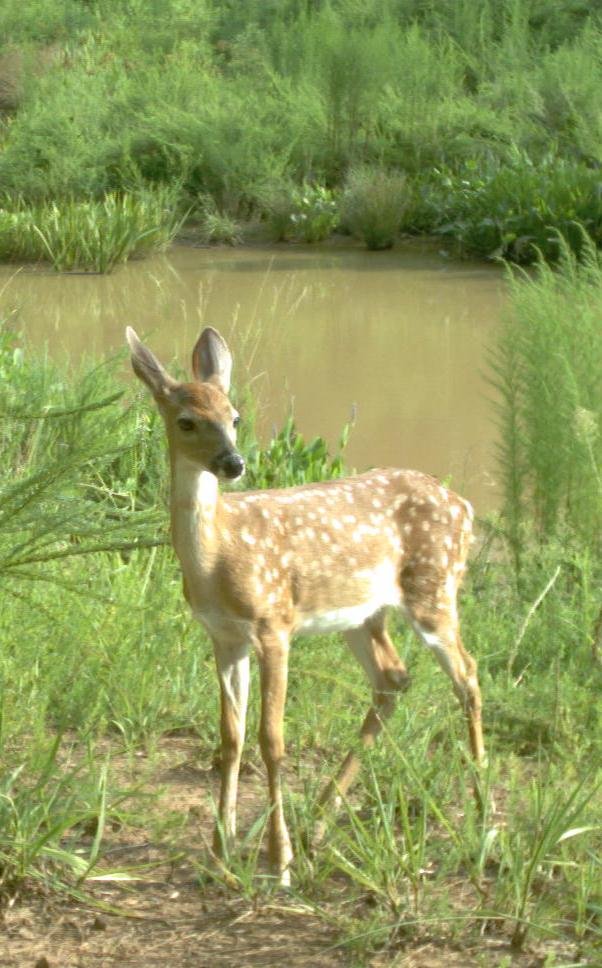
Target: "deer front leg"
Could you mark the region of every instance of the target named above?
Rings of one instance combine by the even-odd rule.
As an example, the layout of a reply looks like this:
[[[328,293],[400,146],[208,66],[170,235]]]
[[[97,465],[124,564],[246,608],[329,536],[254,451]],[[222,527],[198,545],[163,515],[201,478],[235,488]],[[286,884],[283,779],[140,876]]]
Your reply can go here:
[[[221,696],[221,785],[218,818],[215,830],[213,846],[215,853],[222,857],[227,847],[231,844],[236,834],[236,804],[239,772],[245,733],[245,725],[249,685],[249,646],[245,644],[232,645],[214,642],[214,649]]]
[[[261,716],[259,736],[260,746],[268,777],[270,812],[268,827],[268,848],[270,867],[282,886],[290,886],[290,866],[293,855],[290,839],[284,816],[281,783],[281,770],[285,752],[283,729],[284,710],[287,686],[289,641],[286,633],[269,632],[261,635],[259,652],[261,691]]]

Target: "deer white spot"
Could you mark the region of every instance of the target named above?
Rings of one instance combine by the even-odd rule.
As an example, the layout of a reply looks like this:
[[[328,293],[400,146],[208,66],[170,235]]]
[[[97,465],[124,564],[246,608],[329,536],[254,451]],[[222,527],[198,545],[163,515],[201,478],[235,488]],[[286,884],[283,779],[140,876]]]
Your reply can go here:
[[[375,508],[381,508],[382,506],[382,502],[378,499],[373,499],[372,502],[372,506]]]
[[[451,505],[449,509],[450,513],[451,516],[454,520],[458,518],[460,514],[460,510],[459,506],[455,505]]]
[[[260,512],[263,518],[268,519],[270,516],[269,512],[266,508],[262,508]]]
[[[250,546],[254,546],[256,543],[256,539],[248,530],[244,529],[241,532],[241,540]]]
[[[323,542],[328,544],[331,540],[330,535],[326,532],[322,532],[321,537],[321,538]]]
[[[448,555],[444,553],[441,557],[441,563],[442,567],[447,568],[449,563]]]
[[[429,521],[425,520],[423,520],[421,525],[424,532],[428,532],[430,529],[430,525]]]
[[[444,539],[444,545],[447,549],[451,550],[453,542],[450,536],[445,536]]]
[[[412,532],[413,528],[411,524],[407,523],[403,525],[403,530],[404,534],[408,535]]]

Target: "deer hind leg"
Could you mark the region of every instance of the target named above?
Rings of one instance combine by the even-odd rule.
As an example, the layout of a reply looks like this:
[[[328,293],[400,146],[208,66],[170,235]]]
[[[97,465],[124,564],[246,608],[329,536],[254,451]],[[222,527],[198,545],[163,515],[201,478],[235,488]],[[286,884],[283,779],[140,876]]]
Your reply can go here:
[[[360,742],[365,747],[373,746],[384,724],[394,711],[397,692],[407,688],[409,679],[405,666],[399,657],[385,629],[385,611],[374,616],[359,628],[350,630],[345,633],[348,646],[368,676],[373,692],[373,701],[360,730]],[[347,755],[335,776],[326,786],[318,800],[321,806],[333,799],[337,807],[358,774],[360,763],[358,753],[352,749]],[[316,839],[324,832],[320,827]]]
[[[260,667],[261,693],[261,715],[259,737],[261,752],[267,770],[270,806],[270,815],[268,825],[268,852],[271,871],[278,877],[282,886],[290,886],[290,866],[293,856],[291,843],[284,817],[281,783],[281,772],[285,751],[283,732],[283,721],[287,687],[289,642],[287,633],[270,633],[260,635],[258,652]]]
[[[471,752],[478,767],[485,764],[485,754],[481,718],[481,696],[477,674],[477,663],[465,648],[462,642],[454,609],[451,617],[445,615],[435,623],[429,620],[413,618],[412,624],[428,648],[433,652],[441,667],[451,680],[453,688],[467,719]]]
[[[233,841],[236,833],[236,806],[238,781],[245,731],[245,725],[249,685],[249,646],[245,644],[226,644],[214,642],[214,649],[221,696],[221,780],[218,820],[215,831],[213,847],[216,854],[222,856],[225,848]]]

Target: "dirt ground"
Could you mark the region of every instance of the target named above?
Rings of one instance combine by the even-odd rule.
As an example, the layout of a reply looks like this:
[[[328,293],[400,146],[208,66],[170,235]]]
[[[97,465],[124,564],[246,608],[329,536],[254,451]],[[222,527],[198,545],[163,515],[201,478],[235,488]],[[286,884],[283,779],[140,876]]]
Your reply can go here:
[[[319,911],[292,895],[274,893],[252,901],[222,884],[200,882],[195,857],[202,862],[213,822],[209,793],[217,794],[218,774],[210,765],[198,766],[196,741],[189,737],[163,739],[150,768],[144,757],[134,762],[114,755],[111,770],[127,788],[138,778],[162,794],[151,809],[160,813],[168,830],[170,816],[180,818],[176,836],[166,838],[141,827],[124,826],[104,833],[104,863],[109,869],[137,868],[140,879],[128,882],[105,881],[87,882],[86,889],[93,904],[34,888],[0,913],[0,968],[110,968],[129,966],[172,968],[255,968],[261,966],[379,968],[466,968],[504,965],[519,968],[540,968],[546,960],[533,954],[510,960],[509,948],[502,942],[483,940],[475,950],[459,949],[436,937],[399,943],[395,950],[364,960],[353,950],[340,946],[340,935],[333,923],[337,913],[335,901]],[[244,831],[262,811],[266,796],[262,772],[248,766],[241,775],[239,823]]]

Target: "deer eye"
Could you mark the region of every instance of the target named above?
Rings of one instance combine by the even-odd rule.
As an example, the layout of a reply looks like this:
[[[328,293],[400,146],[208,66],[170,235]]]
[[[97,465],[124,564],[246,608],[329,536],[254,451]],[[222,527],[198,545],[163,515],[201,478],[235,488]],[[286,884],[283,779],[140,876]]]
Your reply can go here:
[[[185,417],[181,417],[177,419],[178,428],[185,432],[189,432],[193,430],[195,425],[193,421]]]
[[[234,428],[238,428],[241,423],[241,419],[240,415],[236,415],[233,419],[233,426]]]

